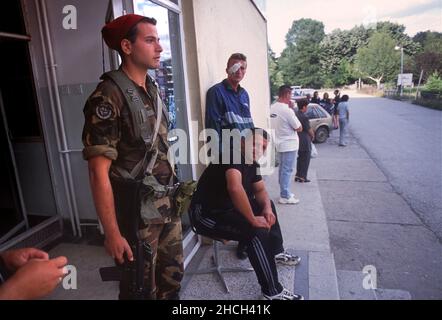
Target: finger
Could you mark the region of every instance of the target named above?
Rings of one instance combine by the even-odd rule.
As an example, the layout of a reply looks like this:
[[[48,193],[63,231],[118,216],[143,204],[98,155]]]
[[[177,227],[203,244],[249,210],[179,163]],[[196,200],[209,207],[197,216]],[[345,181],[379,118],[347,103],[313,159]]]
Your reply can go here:
[[[130,247],[126,241],[125,248],[125,250],[127,257],[129,261],[133,261],[134,257],[133,259],[133,253]]]
[[[116,256],[116,259],[118,263],[118,264],[122,265],[120,264],[124,264],[124,261],[122,253],[121,255]]]
[[[51,260],[54,265],[58,268],[62,268],[66,266],[67,262],[67,258],[63,256],[62,256],[55,258]]]
[[[27,251],[28,259],[34,259],[49,260],[49,254],[41,250],[33,248],[29,248]]]
[[[116,260],[117,260],[119,264],[123,264],[124,262],[124,250],[122,251],[118,250],[114,255]]]

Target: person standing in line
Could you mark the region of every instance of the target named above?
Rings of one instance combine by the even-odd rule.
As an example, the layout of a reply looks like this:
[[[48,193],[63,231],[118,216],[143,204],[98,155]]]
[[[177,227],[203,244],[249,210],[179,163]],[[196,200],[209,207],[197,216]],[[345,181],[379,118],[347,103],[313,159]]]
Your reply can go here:
[[[335,96],[333,100],[334,108],[333,120],[333,124],[334,128],[338,128],[339,121],[338,120],[338,113],[337,108],[341,100],[340,92],[339,90],[335,90],[334,93]]]
[[[348,135],[349,115],[350,117],[349,110],[349,104],[348,106],[349,96],[347,95],[343,95],[337,109],[338,117],[339,117],[340,137],[339,146],[344,147],[348,145]]]
[[[299,146],[299,140],[297,132],[302,131],[302,126],[292,109],[289,108],[292,91],[291,87],[287,85],[284,85],[279,88],[278,100],[271,106],[270,112],[272,129],[275,131],[275,139],[276,149],[278,153],[278,158],[280,162],[279,166],[280,204],[297,204],[299,201],[290,190],[292,175],[295,164]]]
[[[311,181],[307,177],[308,170],[311,158],[312,142],[314,139],[314,133],[310,126],[309,120],[305,114],[308,109],[308,100],[303,99],[298,102],[298,112],[296,113],[297,117],[302,125],[303,130],[300,132],[298,132],[299,138],[299,147],[297,163],[297,170],[295,178],[295,182],[307,183]]]
[[[318,91],[315,91],[312,98],[310,102],[312,103],[319,104],[320,104],[321,99],[320,99]]]
[[[332,103],[331,98],[330,100],[329,95],[326,91],[323,95],[323,99],[321,100],[319,104],[332,116],[334,115],[334,106]]]

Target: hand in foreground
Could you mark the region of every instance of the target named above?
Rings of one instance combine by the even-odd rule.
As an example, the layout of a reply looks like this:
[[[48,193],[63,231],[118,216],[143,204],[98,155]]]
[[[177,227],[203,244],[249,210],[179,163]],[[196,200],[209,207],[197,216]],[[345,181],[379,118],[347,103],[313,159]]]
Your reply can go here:
[[[9,299],[20,300],[37,299],[47,295],[53,291],[67,273],[67,271],[65,267],[67,263],[66,257],[59,257],[54,259],[48,260],[35,259],[31,260],[17,270],[13,276],[0,287],[0,299]]]
[[[26,248],[24,249],[20,249],[7,251],[1,254],[6,267],[9,271],[14,272],[16,271],[27,263],[33,259],[46,260],[50,259],[47,253],[43,251],[33,248]]]

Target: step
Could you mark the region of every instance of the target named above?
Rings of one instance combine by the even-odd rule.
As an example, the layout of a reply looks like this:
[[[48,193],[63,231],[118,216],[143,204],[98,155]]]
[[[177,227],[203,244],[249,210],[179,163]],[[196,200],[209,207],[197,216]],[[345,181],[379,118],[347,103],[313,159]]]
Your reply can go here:
[[[309,300],[339,300],[340,298],[334,255],[330,252],[324,251],[313,252],[315,251],[309,253]]]

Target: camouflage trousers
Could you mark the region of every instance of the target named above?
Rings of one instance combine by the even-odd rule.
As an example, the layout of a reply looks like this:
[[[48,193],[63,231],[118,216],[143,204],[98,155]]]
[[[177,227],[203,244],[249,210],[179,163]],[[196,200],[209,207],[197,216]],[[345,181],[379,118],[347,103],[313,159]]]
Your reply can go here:
[[[152,251],[152,261],[145,261],[144,277],[145,283],[152,291],[151,298],[154,300],[170,300],[179,299],[179,293],[184,272],[184,262],[182,240],[182,226],[180,217],[174,217],[170,222],[162,224],[151,224],[140,230],[139,235],[140,240],[146,241],[150,244]],[[126,296],[128,290],[129,284],[122,281],[120,283],[120,299],[127,299],[131,297]]]

